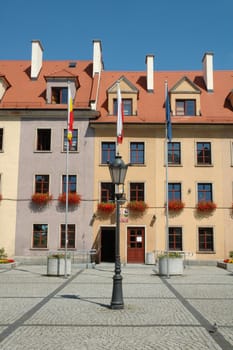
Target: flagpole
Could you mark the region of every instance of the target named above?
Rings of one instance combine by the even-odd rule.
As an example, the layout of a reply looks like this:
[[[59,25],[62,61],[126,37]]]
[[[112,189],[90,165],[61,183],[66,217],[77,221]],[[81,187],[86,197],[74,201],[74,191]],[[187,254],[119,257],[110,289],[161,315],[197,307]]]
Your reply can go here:
[[[167,258],[167,278],[169,278],[169,229],[169,200],[168,181],[168,144],[170,136],[169,133],[168,125],[170,117],[170,110],[167,109],[170,108],[168,101],[169,96],[168,95],[168,84],[166,80],[165,82],[165,99],[166,119],[166,135],[165,150],[165,154],[166,174],[166,222],[165,237],[166,237],[165,241]]]

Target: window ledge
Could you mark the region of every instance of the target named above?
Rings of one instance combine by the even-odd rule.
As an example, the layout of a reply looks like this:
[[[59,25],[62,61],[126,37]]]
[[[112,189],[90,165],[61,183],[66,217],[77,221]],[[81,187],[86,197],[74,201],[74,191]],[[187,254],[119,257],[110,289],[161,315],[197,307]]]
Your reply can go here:
[[[174,164],[168,163],[168,167],[183,167],[183,164]],[[164,166],[166,166],[165,164]]]
[[[133,167],[146,167],[146,166],[145,162],[144,164],[136,163],[130,163],[130,166]]]
[[[196,254],[216,254],[216,251],[197,251]]]
[[[52,153],[52,152],[50,149],[49,151],[45,150],[44,151],[42,150],[35,150],[34,153]]]
[[[49,249],[47,248],[31,248],[28,250],[37,251],[35,250],[42,251],[49,251]]]
[[[215,165],[211,164],[195,164],[195,167],[212,167]]]

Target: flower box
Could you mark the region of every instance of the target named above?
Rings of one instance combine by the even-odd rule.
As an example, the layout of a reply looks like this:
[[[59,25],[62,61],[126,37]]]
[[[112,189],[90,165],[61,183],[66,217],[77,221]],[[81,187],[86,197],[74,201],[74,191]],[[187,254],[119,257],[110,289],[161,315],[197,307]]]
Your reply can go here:
[[[148,205],[143,201],[132,201],[127,204],[127,208],[131,211],[138,213],[144,213],[144,212],[148,207]]]
[[[73,205],[79,205],[81,201],[81,196],[79,194],[70,192],[68,194],[68,204]],[[62,193],[62,195],[61,193],[58,199],[61,204],[66,204],[66,193]]]
[[[197,210],[201,212],[210,212],[214,211],[217,207],[217,205],[212,201],[199,201],[196,207]]]
[[[98,206],[97,208],[98,212],[100,212],[106,214],[110,214],[114,212],[116,206],[115,203],[107,202],[101,202],[97,204],[99,205]]]
[[[166,254],[159,257],[159,275],[167,275],[169,272],[169,275],[182,275],[183,273],[184,267],[183,258],[181,254],[177,253],[172,253],[172,252],[168,254],[168,257]]]
[[[168,205],[168,209],[171,211],[179,211],[183,209],[185,205],[181,200],[169,200]]]
[[[38,205],[45,205],[52,200],[52,195],[51,195],[48,193],[34,193],[31,198],[32,202]]]

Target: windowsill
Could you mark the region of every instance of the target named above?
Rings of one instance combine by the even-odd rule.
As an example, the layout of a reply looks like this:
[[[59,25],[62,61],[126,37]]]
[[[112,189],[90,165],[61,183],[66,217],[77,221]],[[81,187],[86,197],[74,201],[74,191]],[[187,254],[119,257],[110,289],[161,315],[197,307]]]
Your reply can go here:
[[[28,250],[36,251],[34,250],[43,251],[49,251],[49,249],[47,248],[31,248]]]
[[[195,167],[212,167],[215,165],[211,164],[195,164]]]
[[[196,254],[216,254],[216,251],[197,251]]]
[[[183,164],[174,164],[168,163],[168,166],[171,167],[183,167]],[[165,164],[164,166],[166,166]]]
[[[146,167],[146,166],[145,162],[144,164],[136,163],[130,163],[130,166],[133,167]]]
[[[52,153],[52,151],[50,150],[35,150],[34,153]]]
[[[69,153],[79,153],[79,151],[77,150],[69,150]],[[65,154],[68,152],[66,151],[65,152],[64,150],[60,152]]]

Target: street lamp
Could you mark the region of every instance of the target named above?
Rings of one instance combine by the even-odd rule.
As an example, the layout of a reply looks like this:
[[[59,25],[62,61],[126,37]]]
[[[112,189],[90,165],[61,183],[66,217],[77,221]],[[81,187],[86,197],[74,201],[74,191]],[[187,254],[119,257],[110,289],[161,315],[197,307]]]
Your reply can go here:
[[[116,220],[115,243],[115,273],[113,277],[113,287],[111,305],[111,309],[123,309],[124,307],[122,288],[121,264],[120,259],[120,200],[122,197],[123,193],[119,191],[119,185],[123,185],[125,179],[128,166],[123,161],[119,155],[116,155],[114,162],[109,164],[109,169],[113,185],[115,184],[116,210]]]

